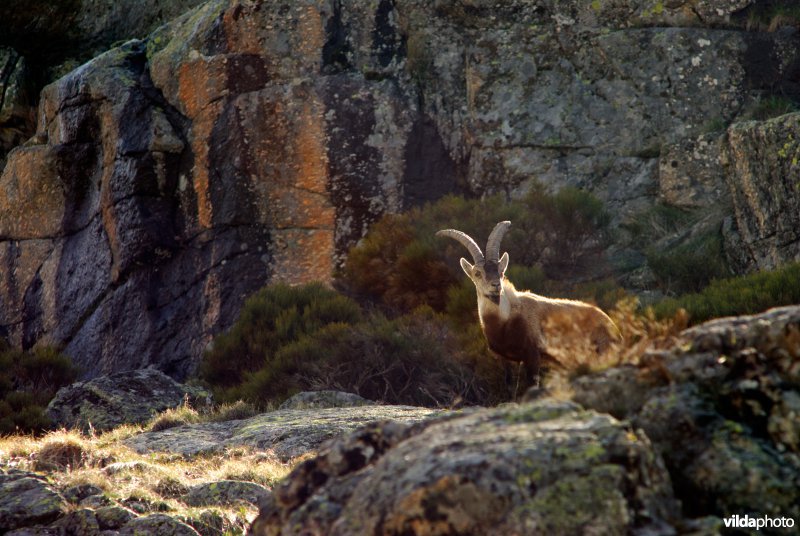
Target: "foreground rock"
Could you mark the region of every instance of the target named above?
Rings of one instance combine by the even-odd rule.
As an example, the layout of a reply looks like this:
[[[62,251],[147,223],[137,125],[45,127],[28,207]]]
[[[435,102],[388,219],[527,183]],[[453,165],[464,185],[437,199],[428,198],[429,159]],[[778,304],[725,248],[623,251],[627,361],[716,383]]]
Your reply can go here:
[[[197,407],[205,404],[209,395],[205,391],[180,384],[156,369],[148,368],[135,371],[118,373],[84,382],[79,382],[61,389],[48,406],[46,413],[56,427],[79,428],[87,432],[91,427],[98,431],[107,431],[124,424],[140,424],[149,420],[158,413],[170,408],[175,408],[188,400],[193,406]]]
[[[667,471],[643,434],[611,418],[569,403],[545,401],[470,412],[420,424],[375,423],[329,445],[318,457],[301,463],[264,504],[252,530],[257,536],[303,532],[319,534],[572,534],[577,533],[622,534],[636,530],[669,530],[669,522],[677,512]]]
[[[305,410],[279,410],[247,419],[214,423],[191,424],[154,432],[143,433],[126,440],[125,444],[140,453],[151,452],[169,452],[190,456],[203,453],[219,452],[233,446],[247,446],[262,450],[270,450],[280,459],[286,461],[318,449],[326,441],[350,432],[370,422],[378,420],[391,420],[403,423],[416,423],[441,414],[439,411],[426,408],[399,406],[363,406],[361,407],[333,408]]]
[[[674,349],[645,355],[640,366],[615,368],[596,375],[582,377],[573,383],[574,399],[587,407],[623,418],[642,428],[664,458],[671,475],[677,497],[682,499],[684,513],[689,516],[767,515],[800,518],[800,349],[800,306],[772,309],[759,315],[719,319],[685,331]]]
[[[14,529],[52,521],[66,513],[67,504],[63,497],[48,484],[40,475],[18,471],[0,472],[0,532],[4,532]]]

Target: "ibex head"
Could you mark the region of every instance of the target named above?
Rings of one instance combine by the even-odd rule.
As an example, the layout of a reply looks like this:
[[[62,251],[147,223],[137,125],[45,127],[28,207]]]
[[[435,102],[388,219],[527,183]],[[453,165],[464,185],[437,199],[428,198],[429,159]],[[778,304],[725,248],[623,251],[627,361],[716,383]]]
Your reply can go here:
[[[437,236],[447,236],[456,240],[466,247],[472,256],[474,264],[472,264],[464,258],[460,259],[461,267],[475,285],[479,295],[484,295],[495,303],[499,303],[502,288],[502,280],[509,261],[509,257],[507,252],[500,257],[499,251],[502,238],[511,225],[511,221],[504,221],[497,224],[492,231],[487,241],[485,257],[476,243],[471,237],[460,231],[453,229],[441,230],[436,233]]]

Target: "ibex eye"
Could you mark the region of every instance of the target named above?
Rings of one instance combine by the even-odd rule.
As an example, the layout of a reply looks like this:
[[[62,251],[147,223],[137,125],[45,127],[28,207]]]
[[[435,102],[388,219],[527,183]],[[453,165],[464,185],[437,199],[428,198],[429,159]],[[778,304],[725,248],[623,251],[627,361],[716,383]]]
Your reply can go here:
[[[476,277],[481,277],[482,275],[480,271],[476,271],[475,274]]]

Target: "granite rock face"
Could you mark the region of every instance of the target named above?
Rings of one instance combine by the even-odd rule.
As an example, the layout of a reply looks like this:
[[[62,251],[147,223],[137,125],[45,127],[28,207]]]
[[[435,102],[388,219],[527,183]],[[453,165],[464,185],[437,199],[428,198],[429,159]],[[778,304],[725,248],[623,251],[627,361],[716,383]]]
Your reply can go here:
[[[593,192],[606,202],[616,225],[628,222],[660,200],[688,207],[725,206],[711,227],[725,225],[727,249],[748,252],[734,263],[740,272],[797,258],[790,226],[773,230],[769,196],[746,196],[748,176],[766,175],[783,184],[779,210],[792,210],[791,171],[757,153],[759,127],[731,127],[726,134],[710,135],[744,116],[752,104],[773,93],[800,99],[800,36],[790,28],[768,33],[744,30],[749,0],[596,1],[524,0],[441,2],[418,0],[265,2],[209,0],[144,37],[156,22],[196,2],[140,3],[129,20],[121,18],[128,3],[83,2],[94,7],[75,16],[107,29],[86,36],[87,43],[102,43],[111,35],[137,38],[69,72],[42,90],[34,137],[9,153],[0,182],[0,335],[16,346],[61,345],[88,377],[152,365],[181,380],[193,372],[213,336],[231,325],[245,298],[267,282],[329,281],[346,252],[378,217],[456,192],[479,196],[495,192],[523,195],[535,181],[556,189],[570,184]],[[40,1],[22,16],[33,31],[54,14]],[[7,43],[27,59],[33,52],[19,35]],[[781,135],[794,135],[792,120],[781,120]],[[66,29],[65,42],[78,43]]]
[[[303,532],[325,534],[473,534],[590,533],[623,534],[635,530],[664,530],[677,511],[666,470],[645,436],[610,417],[581,409],[572,403],[544,401],[464,413],[411,426],[394,423],[375,423],[330,444],[318,457],[301,463],[271,494],[253,525],[252,533],[257,536]]]
[[[735,223],[739,234],[735,239],[742,247],[733,246],[728,249],[739,270],[767,270],[774,269],[787,262],[800,260],[800,113],[792,113],[764,122],[745,122],[736,124],[728,129],[727,164],[729,172],[725,176],[735,206]]]
[[[27,140],[35,131],[37,96],[41,88],[106,50],[113,44],[132,38],[143,38],[160,25],[180,15],[190,8],[199,4],[203,0],[123,0],[112,2],[101,0],[67,0],[56,2],[45,0],[8,0],[0,4],[0,168],[7,152]]]
[[[123,372],[76,383],[59,390],[48,406],[46,413],[56,426],[86,430],[92,428],[98,431],[107,431],[123,424],[140,424],[146,422],[159,412],[179,406],[187,400],[195,407],[202,407],[207,401],[208,395],[203,390],[179,384],[158,370],[150,368],[127,372]]]

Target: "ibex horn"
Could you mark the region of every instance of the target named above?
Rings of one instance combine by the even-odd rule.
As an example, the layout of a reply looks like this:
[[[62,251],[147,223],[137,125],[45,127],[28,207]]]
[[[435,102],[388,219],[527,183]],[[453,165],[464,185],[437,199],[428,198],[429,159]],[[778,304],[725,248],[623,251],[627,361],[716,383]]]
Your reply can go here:
[[[495,226],[488,238],[486,248],[486,257],[489,261],[498,262],[500,255],[500,245],[503,238],[511,225],[511,221],[502,221]]]
[[[446,236],[455,239],[467,248],[472,256],[475,264],[484,264],[484,256],[476,242],[468,235],[460,231],[453,229],[447,229],[436,232],[436,236]]]

